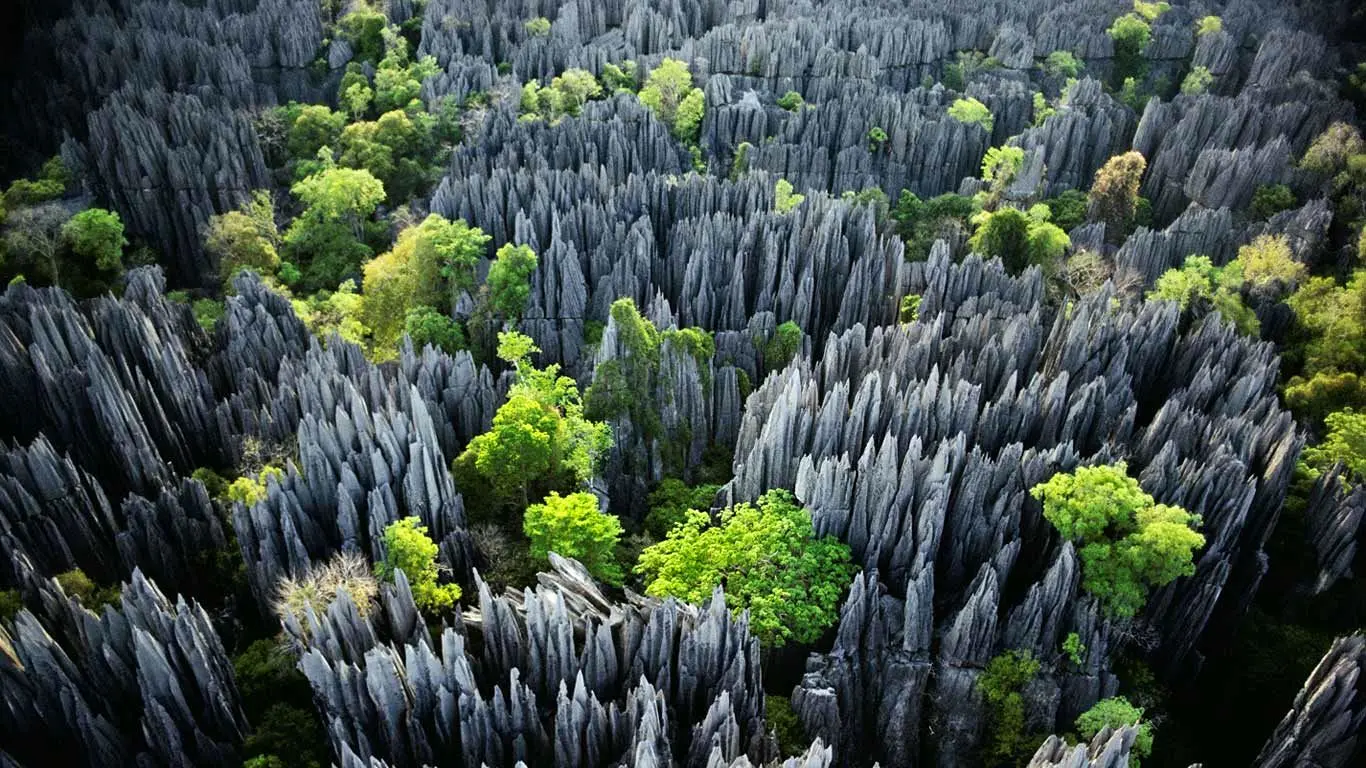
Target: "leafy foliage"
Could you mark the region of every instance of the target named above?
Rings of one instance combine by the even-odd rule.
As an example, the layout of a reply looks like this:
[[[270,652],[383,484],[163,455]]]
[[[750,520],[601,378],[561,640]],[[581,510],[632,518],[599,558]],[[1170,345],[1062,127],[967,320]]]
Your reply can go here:
[[[1346,166],[1348,158],[1366,152],[1366,144],[1357,128],[1347,122],[1333,122],[1310,145],[1301,160],[1300,167],[1312,172],[1325,175],[1334,173]]]
[[[1117,728],[1123,726],[1138,725],[1138,734],[1131,749],[1129,768],[1139,768],[1140,760],[1151,754],[1153,743],[1153,729],[1151,724],[1142,720],[1144,710],[1133,705],[1124,697],[1118,696],[1099,701],[1076,719],[1075,725],[1083,741],[1089,741],[1104,727]]]
[[[1074,665],[1081,666],[1084,662],[1087,648],[1085,644],[1081,642],[1079,634],[1075,632],[1071,632],[1065,637],[1062,647],[1063,652]]]
[[[1366,479],[1366,413],[1359,413],[1350,407],[1343,410],[1330,413],[1325,416],[1326,436],[1320,444],[1307,446],[1302,453],[1302,459],[1309,467],[1325,472],[1340,461],[1347,470]]]
[[[404,331],[411,339],[415,349],[419,350],[428,344],[451,355],[467,347],[467,341],[461,326],[450,317],[429,306],[418,306],[408,310],[405,316]]]
[[[672,529],[685,520],[688,512],[694,510],[708,510],[720,487],[716,484],[705,484],[691,487],[678,478],[665,478],[648,497],[649,510],[645,522],[646,531],[657,539],[664,539]]]
[[[486,281],[490,306],[503,317],[510,319],[519,319],[530,294],[530,279],[537,266],[537,256],[529,246],[508,243],[499,248],[489,270]]]
[[[337,28],[340,35],[350,43],[358,59],[378,62],[383,52],[383,32],[387,25],[387,20],[382,13],[361,5],[355,10],[338,19]]]
[[[807,735],[800,719],[795,712],[788,697],[769,694],[764,697],[765,707],[765,720],[776,737],[780,756],[792,756],[804,754],[812,741]]]
[[[587,481],[595,472],[600,458],[610,446],[610,432],[607,425],[585,419],[577,386],[573,379],[558,375],[558,364],[537,370],[527,359],[538,350],[529,338],[518,332],[499,333],[499,356],[516,367],[516,381],[509,390],[507,399],[496,413],[490,430],[474,438],[455,462],[456,475],[473,480],[481,479],[496,493],[505,498],[520,494],[524,504],[533,484],[550,489]]]
[[[1149,587],[1162,587],[1180,576],[1194,574],[1193,552],[1205,544],[1204,536],[1195,531],[1201,519],[1177,507],[1156,504],[1127,473],[1123,462],[1112,465],[1079,468],[1074,473],[1060,473],[1031,489],[1031,496],[1042,501],[1044,517],[1067,539],[1077,542],[1083,567],[1083,588],[1098,599],[1108,616],[1131,618],[1143,608]]]
[[[1057,77],[1072,78],[1078,77],[1082,70],[1084,64],[1069,50],[1057,50],[1048,54],[1043,65],[1045,71],[1051,76]]]
[[[651,71],[638,95],[639,101],[654,112],[659,119],[669,127],[677,138],[689,144],[696,141],[705,108],[705,99],[701,89],[692,87],[692,77],[686,62],[666,57],[657,68]]]
[[[15,589],[5,589],[0,591],[0,621],[12,621],[23,608],[23,604],[22,597],[19,591]]]
[[[870,152],[876,152],[881,150],[885,145],[889,137],[885,130],[878,126],[874,126],[867,132],[867,138],[868,148]]]
[[[532,37],[548,37],[551,30],[551,23],[546,17],[536,17],[526,21],[524,24],[525,31]]]
[[[856,569],[849,562],[849,548],[832,537],[815,539],[810,516],[788,491],[772,490],[761,496],[756,505],[739,504],[722,512],[716,525],[704,512],[689,512],[684,522],[672,529],[665,540],[643,550],[635,570],[647,579],[647,594],[657,597],[674,597],[698,604],[708,599],[717,585],[725,585],[728,606],[737,614],[748,609],[751,629],[768,647],[779,647],[789,642],[812,643],[838,618],[839,598]]]
[[[1027,650],[1010,650],[992,658],[977,680],[977,687],[987,706],[988,722],[988,743],[986,747],[986,757],[990,763],[1011,762],[1025,749],[1034,746],[1026,741],[1024,701],[1021,693],[1025,685],[1038,673],[1040,665]]]
[[[908,190],[902,190],[890,214],[896,229],[906,246],[905,251],[906,258],[911,261],[919,261],[927,258],[934,241],[941,238],[950,238],[965,231],[969,221],[978,210],[978,205],[972,198],[949,193],[924,201]]]
[[[802,348],[804,333],[800,327],[793,321],[786,321],[776,327],[774,333],[765,344],[763,348],[763,356],[766,369],[771,371],[780,369],[786,366]]]
[[[1197,95],[1207,92],[1215,79],[1209,69],[1203,66],[1195,66],[1187,73],[1180,86],[1181,93],[1188,95]]]
[[[775,211],[781,214],[789,213],[802,203],[805,195],[794,194],[792,184],[785,179],[779,178],[775,185]]]
[[[950,117],[963,123],[980,125],[989,133],[993,130],[994,119],[992,114],[985,104],[974,98],[968,97],[955,100],[946,113]]]
[[[1202,37],[1213,34],[1217,34],[1222,31],[1222,21],[1219,16],[1211,15],[1207,15],[1198,20],[1196,26],[1196,32],[1197,36]]]
[[[293,262],[304,264],[304,286],[311,291],[335,286],[348,276],[356,274],[361,264],[372,252],[363,241],[365,223],[385,197],[383,184],[368,171],[343,168],[328,168],[297,183],[290,189],[307,207],[293,221],[284,234],[285,250]]]
[[[419,608],[433,615],[442,614],[450,610],[461,597],[461,588],[454,584],[438,585],[439,568],[437,563],[438,545],[428,537],[426,528],[417,517],[407,517],[389,524],[384,531],[384,558],[374,566],[376,574],[380,579],[393,583],[397,570],[402,570],[409,582],[415,602]]]
[[[1070,231],[1083,224],[1086,220],[1088,205],[1088,199],[1086,194],[1077,190],[1066,190],[1052,198],[1043,202],[1050,210],[1050,221],[1065,231]]]
[[[62,227],[62,236],[73,254],[85,265],[93,265],[100,270],[117,273],[123,270],[122,250],[128,243],[124,236],[124,227],[117,213],[103,209],[91,208],[75,214]]]
[[[1142,57],[1151,38],[1151,27],[1148,20],[1136,13],[1130,13],[1118,17],[1107,31],[1113,42],[1114,56],[1113,83],[1120,83],[1129,78],[1140,79],[1146,70],[1146,60]]]
[[[121,599],[121,587],[117,585],[101,586],[97,584],[79,568],[63,572],[53,577],[68,597],[76,598],[86,608],[96,613],[102,613],[102,608],[107,605],[118,607]]]
[[[1278,213],[1295,207],[1297,203],[1296,197],[1287,185],[1281,184],[1260,185],[1255,192],[1249,210],[1250,215],[1255,219],[1260,220],[1268,219]]]
[[[284,474],[283,470],[269,465],[262,468],[256,477],[247,475],[234,479],[226,488],[226,499],[233,502],[239,502],[249,507],[261,502],[267,495],[267,487],[270,480],[274,479],[277,483],[283,480]]]
[[[614,558],[615,549],[623,532],[620,521],[614,516],[600,511],[597,497],[590,493],[580,492],[562,496],[552,491],[542,503],[529,506],[524,515],[523,530],[529,539],[533,558],[545,562],[552,551],[562,556],[577,559],[597,578],[614,585],[620,585],[623,578],[622,570]]]
[[[1005,207],[995,211],[983,211],[974,217],[977,228],[968,244],[974,251],[988,257],[1000,258],[1007,270],[1017,274],[1031,265],[1049,265],[1059,259],[1070,243],[1067,234],[1060,228],[1048,221],[1049,208],[1038,204],[1027,214],[1014,208]]]
[[[1250,243],[1241,247],[1237,259],[1244,280],[1256,288],[1264,288],[1275,284],[1286,285],[1293,285],[1306,276],[1308,268],[1302,263],[1294,260],[1288,240],[1285,235],[1270,235],[1264,234],[1258,236]]]
[[[776,100],[777,106],[787,111],[792,112],[798,111],[802,108],[804,101],[800,94],[795,91],[789,90]]]
[[[225,283],[241,269],[253,269],[266,278],[274,275],[281,265],[277,249],[280,243],[280,236],[274,220],[272,199],[269,190],[258,190],[239,209],[210,217],[205,230],[205,249],[218,260],[220,275]]]

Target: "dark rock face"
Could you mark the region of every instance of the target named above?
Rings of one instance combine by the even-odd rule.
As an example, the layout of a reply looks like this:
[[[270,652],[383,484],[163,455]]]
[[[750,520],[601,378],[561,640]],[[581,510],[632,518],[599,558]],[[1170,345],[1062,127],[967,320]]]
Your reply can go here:
[[[1358,634],[1336,640],[1306,681],[1290,710],[1266,743],[1254,764],[1260,768],[1295,765],[1354,765],[1366,757],[1366,745],[1359,739],[1366,719],[1366,703],[1359,684],[1363,664],[1366,660],[1366,638]]]

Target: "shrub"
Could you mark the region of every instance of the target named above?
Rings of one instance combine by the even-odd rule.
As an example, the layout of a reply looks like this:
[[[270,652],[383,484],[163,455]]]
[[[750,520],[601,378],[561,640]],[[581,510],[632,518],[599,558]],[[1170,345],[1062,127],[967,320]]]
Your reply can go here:
[[[1265,220],[1282,211],[1296,207],[1297,201],[1295,196],[1288,186],[1281,184],[1260,185],[1255,192],[1249,210],[1250,215],[1257,220]]]
[[[890,217],[896,224],[896,230],[905,244],[905,258],[911,262],[926,259],[934,241],[940,238],[951,238],[965,231],[970,220],[978,210],[978,204],[973,198],[949,193],[924,201],[908,190],[902,190],[895,206],[890,213]]]
[[[597,497],[590,493],[573,493],[563,497],[553,491],[541,504],[533,504],[526,509],[522,528],[530,541],[532,557],[539,561],[548,562],[548,554],[552,551],[562,556],[579,560],[592,575],[612,585],[620,585],[624,576],[613,556],[623,531],[618,518],[600,511]]]
[[[994,120],[992,114],[985,104],[972,97],[958,99],[950,106],[947,113],[950,117],[963,123],[980,125],[989,133],[993,130]]]
[[[774,733],[779,749],[779,756],[804,755],[811,743],[799,718],[793,709],[789,698],[784,696],[766,695],[764,699],[765,705],[765,720],[770,730]]]
[[[1348,158],[1366,152],[1366,144],[1357,128],[1349,123],[1335,122],[1329,126],[1313,141],[1300,162],[1301,168],[1316,173],[1326,175],[1335,173],[1346,165]]]
[[[1067,539],[1078,543],[1083,572],[1082,587],[1099,600],[1103,610],[1112,617],[1127,618],[1137,615],[1146,601],[1148,588],[1164,586],[1180,576],[1194,574],[1193,552],[1204,546],[1205,537],[1197,532],[1201,519],[1178,507],[1156,504],[1127,473],[1123,462],[1110,466],[1080,467],[1072,473],[1060,473],[1031,489],[1030,495],[1042,502],[1044,517]]]
[[[1196,24],[1196,34],[1200,37],[1220,33],[1222,30],[1222,19],[1218,16],[1212,15],[1208,15],[1199,19]]]
[[[1048,118],[1054,115],[1057,111],[1047,100],[1042,92],[1034,92],[1032,101],[1033,111],[1032,125],[1037,127],[1042,125]]]
[[[1070,50],[1058,50],[1050,53],[1046,58],[1043,66],[1048,75],[1055,77],[1076,78],[1081,73],[1083,65]]]
[[[1011,650],[992,658],[978,679],[976,685],[986,702],[988,718],[988,743],[986,750],[989,762],[1011,762],[1026,748],[1033,745],[1026,742],[1024,701],[1021,692],[1026,684],[1038,673],[1040,665],[1027,650]]]
[[[361,5],[355,10],[338,19],[337,27],[339,34],[351,44],[357,59],[378,63],[384,52],[383,33],[387,25],[387,20],[383,14]]]
[[[1197,95],[1207,92],[1214,79],[1209,69],[1203,66],[1194,66],[1183,80],[1180,87],[1181,93],[1188,95]]]
[[[887,133],[880,126],[875,126],[870,128],[867,134],[867,138],[868,148],[870,152],[876,152],[882,149],[885,145],[888,139]]]
[[[781,108],[788,111],[793,112],[800,110],[804,103],[802,96],[795,91],[790,90],[777,99],[777,105]]]
[[[1096,172],[1090,193],[1088,215],[1107,224],[1106,239],[1117,239],[1126,235],[1136,216],[1139,186],[1146,168],[1146,158],[1135,150],[1111,158]]]
[[[670,128],[675,136],[685,142],[695,142],[705,108],[705,99],[701,89],[692,87],[692,77],[686,62],[666,57],[657,68],[651,71],[638,95],[639,100],[656,114],[658,118]]]
[[[1263,288],[1277,284],[1284,285],[1292,285],[1303,279],[1308,271],[1304,264],[1294,260],[1287,238],[1283,235],[1259,235],[1250,244],[1240,247],[1237,260],[1243,279],[1254,287]]]
[[[1144,710],[1133,706],[1126,698],[1119,696],[1101,700],[1077,718],[1075,725],[1082,740],[1088,742],[1105,727],[1115,728],[1138,725],[1138,733],[1131,749],[1129,768],[1139,768],[1139,761],[1151,754],[1153,743],[1152,724],[1142,721]]]
[[[1133,6],[1135,12],[1144,19],[1149,22],[1155,21],[1158,17],[1170,9],[1169,3],[1165,2],[1147,2],[1144,0],[1134,0]]]
[[[110,605],[118,608],[121,598],[121,587],[117,585],[102,587],[89,578],[79,567],[59,574],[53,577],[68,597],[76,598],[87,609],[101,614],[103,606]]]
[[[1062,645],[1062,651],[1073,664],[1079,666],[1083,664],[1085,655],[1087,648],[1081,641],[1079,634],[1075,632],[1071,632],[1066,637]]]
[[[272,607],[273,611],[282,621],[292,616],[306,633],[308,624],[305,618],[309,607],[320,617],[336,599],[338,590],[343,589],[348,593],[362,616],[369,615],[378,592],[378,586],[367,562],[359,555],[352,553],[339,553],[324,564],[314,566],[300,576],[285,576],[277,585]]]
[[[1143,55],[1151,38],[1151,28],[1149,22],[1138,14],[1130,13],[1118,17],[1107,31],[1113,42],[1114,52],[1114,65],[1113,78],[1115,83],[1122,83],[1127,78],[1140,78],[1147,67]]]
[[[124,228],[118,213],[98,208],[92,208],[77,213],[62,225],[62,235],[73,255],[81,259],[86,267],[91,266],[107,272],[119,272],[123,270],[122,250],[128,243],[124,236]]]
[[[921,302],[923,297],[919,294],[911,294],[903,297],[899,307],[899,320],[903,323],[910,323],[919,320]]]
[[[752,632],[768,647],[780,647],[790,641],[813,643],[838,617],[839,600],[855,569],[849,561],[849,548],[833,537],[816,538],[808,512],[799,506],[790,492],[774,489],[761,496],[756,505],[739,504],[722,512],[716,525],[706,513],[690,512],[683,523],[672,529],[665,540],[643,550],[635,571],[645,577],[647,594],[656,597],[672,597],[699,604],[710,598],[716,586],[725,585],[728,606],[737,615],[748,608]]]
[[[775,212],[782,214],[789,213],[802,203],[805,195],[794,194],[792,184],[785,179],[780,178],[775,185]]]
[[[549,36],[551,29],[551,23],[546,17],[538,17],[527,20],[524,24],[524,28],[530,37],[545,37]]]
[[[707,511],[720,488],[718,484],[707,484],[691,487],[676,478],[665,478],[660,484],[648,497],[649,510],[645,522],[645,529],[656,539],[664,539],[672,529],[685,520],[688,512],[693,510]]]
[[[1065,231],[1070,231],[1085,223],[1088,206],[1088,199],[1086,194],[1077,190],[1066,190],[1054,198],[1044,201],[1050,212],[1050,221]]]
[[[801,349],[804,332],[794,321],[787,321],[777,326],[774,333],[763,347],[763,356],[766,369],[770,371],[781,369],[789,363]]]
[[[1347,469],[1359,477],[1366,478],[1366,413],[1358,413],[1351,408],[1331,413],[1325,417],[1326,435],[1322,442],[1305,448],[1302,455],[1303,460],[1308,466],[1325,472],[1338,462],[1342,462]]]
[[[441,585],[437,583],[439,571],[437,562],[438,546],[428,537],[426,528],[417,517],[408,517],[389,524],[384,531],[384,558],[375,565],[376,576],[392,584],[397,570],[403,570],[408,580],[415,602],[419,608],[433,615],[448,612],[461,597],[461,588],[454,584]]]
[[[467,346],[465,335],[459,324],[447,315],[427,306],[419,306],[408,310],[405,316],[404,332],[410,337],[415,349],[420,350],[427,344],[450,354],[454,354]]]

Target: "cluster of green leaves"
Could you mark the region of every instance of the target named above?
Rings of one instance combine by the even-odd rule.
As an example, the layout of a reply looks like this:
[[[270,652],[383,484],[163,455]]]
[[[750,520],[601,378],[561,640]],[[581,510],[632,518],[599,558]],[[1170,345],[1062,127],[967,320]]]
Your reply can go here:
[[[117,213],[99,208],[91,208],[72,214],[69,208],[53,200],[62,196],[70,182],[69,173],[56,157],[43,166],[42,176],[36,181],[20,179],[12,183],[0,202],[0,221],[3,225],[3,236],[0,240],[0,272],[13,280],[21,276],[44,284],[62,287],[78,295],[95,295],[106,291],[116,283],[124,268],[123,252],[127,244],[123,224]]]
[[[396,570],[402,570],[407,578],[416,604],[422,610],[433,616],[448,613],[461,597],[461,589],[457,584],[438,584],[439,568],[437,563],[438,547],[427,534],[427,529],[417,517],[407,517],[389,524],[384,530],[384,558],[375,565],[376,575],[383,581],[394,582]]]
[[[1151,723],[1141,720],[1145,710],[1132,705],[1123,695],[1101,700],[1079,716],[1075,722],[1078,733],[1082,740],[1088,742],[1105,727],[1114,728],[1137,725],[1137,736],[1131,748],[1129,763],[1129,768],[1139,768],[1141,759],[1150,756],[1153,745],[1153,728]]]
[[[105,586],[97,585],[80,567],[57,574],[54,578],[68,597],[76,598],[85,608],[99,614],[107,604],[118,608],[121,598],[121,588],[118,584]]]
[[[1150,588],[1163,586],[1181,576],[1194,574],[1193,552],[1204,546],[1205,537],[1197,531],[1201,519],[1178,507],[1157,504],[1126,471],[1126,465],[1122,463],[1080,468],[1071,473],[1060,473],[1031,489],[1030,494],[1043,503],[1043,515],[1065,539],[1077,542],[1083,569],[1083,588],[1098,599],[1103,610],[1112,617],[1131,618],[1143,608]]]
[[[775,211],[781,214],[789,213],[804,201],[804,195],[794,193],[792,184],[785,179],[780,178],[775,184],[775,200],[774,205]]]
[[[1042,125],[1050,117],[1057,113],[1057,109],[1048,100],[1044,93],[1036,91],[1033,95],[1032,104],[1033,112],[1032,125],[1037,127]]]
[[[1052,212],[1045,204],[1032,206],[1027,213],[1011,207],[1004,207],[994,211],[981,211],[972,218],[977,229],[969,240],[970,249],[989,258],[999,258],[1008,271],[1016,275],[1033,264],[1049,269],[1056,264],[1071,243],[1066,232],[1049,221]]]
[[[765,369],[769,371],[779,370],[787,365],[801,349],[805,333],[794,321],[789,321],[780,324],[775,328],[774,332],[762,346],[762,350]]]
[[[648,497],[648,512],[645,522],[645,530],[657,540],[665,538],[672,529],[684,521],[689,511],[700,510],[708,510],[721,485],[716,484],[704,484],[691,487],[678,478],[665,478]]]
[[[1287,404],[1300,415],[1316,421],[1343,407],[1366,408],[1366,382],[1360,374],[1366,366],[1366,324],[1361,320],[1366,303],[1366,270],[1358,270],[1341,286],[1333,277],[1310,277],[1286,301],[1294,313],[1303,339],[1295,350],[1299,370],[1287,381],[1284,393]]]
[[[335,291],[321,290],[302,299],[296,298],[291,300],[294,311],[311,333],[326,341],[334,333],[343,340],[365,348],[370,337],[370,331],[362,320],[363,299],[356,291],[354,280],[346,280],[339,285]]]
[[[226,500],[233,502],[239,502],[249,507],[261,502],[266,498],[269,481],[273,479],[277,483],[283,482],[284,471],[278,467],[267,465],[260,470],[254,477],[249,474],[236,478],[227,485],[224,492]]]
[[[1025,732],[1025,713],[1022,692],[1024,687],[1039,671],[1040,663],[1026,650],[1009,650],[991,659],[975,683],[985,702],[988,716],[988,737],[984,746],[986,761],[991,764],[1012,763],[1027,749],[1032,749],[1036,741],[1027,739]]]
[[[1080,666],[1084,663],[1087,646],[1082,642],[1078,633],[1074,632],[1070,632],[1065,638],[1062,646],[1062,650],[1065,656],[1075,665]]]
[[[286,255],[302,269],[302,286],[309,291],[328,289],[358,275],[362,263],[374,253],[366,241],[367,225],[385,195],[382,183],[368,171],[332,166],[330,155],[322,156],[328,151],[325,147],[320,153],[326,167],[294,184],[290,191],[305,205],[304,211],[292,221],[282,237]]]
[[[812,740],[808,738],[800,719],[792,708],[790,698],[769,694],[764,697],[765,707],[764,719],[776,738],[780,756],[795,756],[804,754],[810,746]]]
[[[1197,36],[1202,37],[1213,34],[1217,34],[1222,31],[1222,21],[1220,17],[1215,15],[1208,15],[1197,20],[1196,27],[1196,32]]]
[[[705,98],[702,90],[692,86],[692,77],[686,62],[666,57],[658,67],[650,71],[638,95],[640,102],[651,109],[662,122],[670,128],[674,136],[689,146],[696,146],[705,109]]]
[[[923,201],[916,195],[908,190],[902,190],[890,214],[896,229],[905,244],[905,258],[910,261],[919,261],[927,258],[934,241],[941,238],[952,239],[955,235],[966,231],[970,221],[980,208],[974,198],[948,193]]]
[[[205,228],[205,250],[218,260],[220,276],[225,284],[238,272],[244,269],[252,269],[268,280],[276,275],[282,264],[277,250],[281,244],[281,238],[275,223],[273,200],[268,190],[257,190],[240,208],[223,214],[211,216]]]
[[[1181,93],[1188,95],[1197,95],[1207,92],[1214,81],[1214,77],[1208,68],[1203,66],[1194,66],[1183,79],[1180,88]]]
[[[1283,184],[1260,185],[1255,192],[1248,212],[1255,220],[1266,220],[1278,213],[1295,207],[1298,201],[1289,187]]]
[[[776,100],[777,106],[789,112],[795,112],[800,110],[804,106],[804,101],[802,97],[798,92],[789,90]]]
[[[551,30],[551,21],[545,17],[535,17],[524,22],[524,28],[529,36],[534,37],[548,37]]]
[[[1255,336],[1261,327],[1255,313],[1242,302],[1241,291],[1244,281],[1240,265],[1235,262],[1220,268],[1214,266],[1208,256],[1194,255],[1188,257],[1180,268],[1171,269],[1161,275],[1147,296],[1148,300],[1176,301],[1188,319],[1199,317],[1211,311],[1218,311],[1223,319],[1233,324],[1242,333]]]
[[[541,563],[548,562],[549,552],[576,559],[595,577],[613,585],[621,585],[624,573],[615,558],[615,551],[623,532],[619,519],[600,510],[597,497],[591,493],[577,492],[564,496],[552,491],[542,503],[530,505],[524,513],[523,531],[530,542],[532,557]]]
[[[903,297],[899,307],[899,321],[903,323],[910,323],[919,320],[919,311],[923,296],[919,294],[910,294]]]
[[[634,60],[625,60],[619,65],[610,62],[603,65],[601,72],[600,79],[603,86],[608,92],[613,94],[622,92],[633,93],[639,89],[638,66]]]
[[[956,52],[954,61],[945,64],[941,79],[945,87],[955,91],[963,91],[970,80],[979,72],[992,70],[1000,67],[1000,62],[993,57],[988,56],[981,51],[973,50]]]
[[[850,562],[849,548],[834,537],[815,538],[810,516],[787,490],[770,490],[754,504],[741,503],[722,512],[716,524],[706,513],[693,511],[660,542],[643,550],[635,570],[647,580],[646,594],[656,597],[674,597],[697,605],[709,599],[717,586],[724,585],[728,606],[737,614],[748,609],[751,629],[767,647],[776,648],[789,642],[814,643],[838,617],[839,598],[856,569]]]
[[[985,154],[982,165],[982,180],[988,183],[984,208],[994,208],[1000,201],[1006,190],[1016,177],[1023,166],[1024,158],[1024,150],[1017,146],[1006,145],[998,147],[990,147]]]
[[[1070,231],[1085,223],[1089,205],[1086,193],[1076,190],[1065,190],[1054,197],[1043,202],[1050,210],[1050,221],[1065,231]]]
[[[1151,32],[1150,20],[1135,12],[1117,17],[1107,31],[1113,43],[1114,55],[1113,60],[1112,83],[1121,84],[1127,79],[1141,80],[1147,69],[1146,61],[1143,55],[1151,39]]]
[[[531,364],[529,357],[540,350],[526,336],[513,332],[499,333],[498,357],[515,366],[516,379],[495,416],[490,430],[474,438],[452,466],[463,487],[477,488],[482,484],[491,495],[505,501],[519,499],[524,509],[533,489],[544,489],[537,496],[585,482],[594,475],[600,460],[610,446],[611,435],[608,425],[586,419],[575,380],[559,375],[558,364],[540,370]]]
[[[1350,407],[1331,412],[1324,417],[1325,427],[1325,437],[1320,443],[1306,447],[1300,457],[1304,464],[1316,473],[1329,470],[1337,463],[1342,463],[1346,470],[1360,477],[1366,477],[1366,413],[1359,413]]]
[[[254,725],[243,746],[244,766],[259,766],[263,768],[313,768],[328,764],[330,753],[325,733],[314,711],[311,689],[306,679],[296,666],[296,657],[276,639],[264,638],[255,641],[233,659],[234,677],[248,721]]]
[[[525,120],[546,119],[554,122],[566,116],[578,116],[587,101],[603,97],[606,91],[592,73],[584,69],[572,68],[553,78],[549,86],[543,87],[534,80],[527,82],[523,87],[519,104],[520,118]]]
[[[1052,77],[1075,78],[1079,76],[1084,65],[1070,50],[1058,50],[1049,53],[1044,62],[1043,67],[1044,71]]]
[[[461,293],[474,289],[477,264],[485,252],[490,236],[460,220],[450,221],[437,214],[431,214],[419,224],[402,230],[392,248],[364,265],[362,318],[371,335],[373,358],[384,359],[393,356],[405,332],[414,333],[414,344],[431,341],[451,352],[463,347],[464,331],[445,313]]]
[[[36,179],[19,178],[12,182],[0,198],[0,223],[4,220],[6,211],[56,199],[63,196],[72,182],[71,174],[59,156],[54,156],[44,163]]]
[[[889,137],[885,130],[878,126],[874,126],[867,132],[867,143],[869,152],[877,152],[882,150],[885,146]]]
[[[962,123],[979,125],[989,133],[993,130],[994,118],[988,107],[980,101],[972,97],[956,99],[947,111],[948,116]]]

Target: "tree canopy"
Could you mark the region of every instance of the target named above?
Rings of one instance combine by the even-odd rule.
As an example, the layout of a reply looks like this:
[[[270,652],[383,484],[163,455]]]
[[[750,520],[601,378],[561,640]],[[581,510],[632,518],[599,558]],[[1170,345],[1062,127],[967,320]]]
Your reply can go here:
[[[1134,617],[1144,606],[1149,588],[1164,586],[1180,576],[1194,574],[1193,552],[1204,546],[1205,537],[1196,531],[1201,519],[1178,507],[1157,504],[1126,471],[1126,465],[1122,463],[1080,468],[1071,473],[1060,473],[1031,489],[1030,494],[1043,503],[1043,515],[1066,540],[1077,542],[1083,569],[1083,588],[1098,599],[1106,614],[1121,618]]]
[[[615,550],[623,531],[621,524],[617,517],[600,511],[597,497],[590,493],[578,492],[563,496],[553,491],[539,504],[533,504],[526,509],[523,520],[523,530],[530,542],[532,557],[546,562],[550,552],[579,560],[595,577],[613,585],[619,585],[624,577],[621,568],[615,559]]]
[[[384,530],[384,557],[375,567],[377,577],[392,583],[398,570],[402,570],[407,578],[415,601],[419,608],[435,615],[448,612],[461,597],[461,589],[457,584],[438,584],[439,568],[437,563],[438,545],[428,537],[426,528],[417,517],[408,517],[389,524]]]
[[[849,547],[832,537],[816,539],[809,514],[788,490],[771,490],[760,497],[756,504],[741,503],[723,511],[715,524],[706,513],[693,511],[668,533],[667,539],[643,550],[635,570],[645,578],[647,594],[657,597],[674,597],[697,604],[709,599],[717,585],[724,585],[729,606],[737,613],[749,610],[751,630],[769,647],[779,647],[789,642],[810,643],[815,641],[838,618],[839,598],[856,569],[849,561]]]

